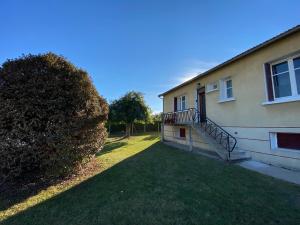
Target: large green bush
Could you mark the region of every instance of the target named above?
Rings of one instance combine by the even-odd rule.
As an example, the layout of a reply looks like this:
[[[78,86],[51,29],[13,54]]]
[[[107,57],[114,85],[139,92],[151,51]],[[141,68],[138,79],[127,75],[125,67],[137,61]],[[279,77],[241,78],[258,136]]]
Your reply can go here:
[[[74,171],[81,163],[85,162],[102,148],[106,135],[104,123],[107,118],[108,108],[106,101],[99,95],[86,72],[77,68],[64,58],[51,53],[39,55],[29,55],[13,60],[7,60],[0,68],[0,182],[9,179],[18,177],[28,173],[36,173],[53,176],[63,175]]]

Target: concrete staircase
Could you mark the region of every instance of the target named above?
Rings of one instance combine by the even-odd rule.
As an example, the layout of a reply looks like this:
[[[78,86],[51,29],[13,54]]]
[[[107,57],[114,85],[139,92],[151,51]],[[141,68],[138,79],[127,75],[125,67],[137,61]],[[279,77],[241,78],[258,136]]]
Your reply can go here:
[[[234,149],[231,153],[230,151],[230,158],[228,150],[215,139],[199,124],[194,124],[192,125],[191,125],[194,130],[203,140],[211,146],[211,150],[212,148],[217,154],[220,158],[226,161],[238,161],[250,159],[250,157],[247,153],[247,152],[240,150],[236,147]]]

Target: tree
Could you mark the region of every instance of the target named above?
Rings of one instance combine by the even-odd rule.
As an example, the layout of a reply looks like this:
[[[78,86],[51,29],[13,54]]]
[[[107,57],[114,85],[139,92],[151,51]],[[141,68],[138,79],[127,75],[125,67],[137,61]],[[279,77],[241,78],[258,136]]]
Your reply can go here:
[[[147,120],[150,116],[150,111],[144,100],[142,93],[132,91],[127,93],[124,96],[117,100],[113,101],[110,105],[110,109],[109,120],[113,122],[122,122],[126,124],[126,137],[130,137],[132,129],[133,123],[136,121],[143,121]]]
[[[106,102],[98,93],[91,81],[87,72],[77,68],[64,58],[51,53],[39,55],[29,55],[13,60],[6,61],[0,69],[0,182],[9,178],[14,178],[33,171],[47,175],[58,176],[67,174],[75,170],[81,164],[89,160],[98,151],[102,148],[107,133],[104,125],[108,112],[108,106]]]
[[[158,114],[153,114],[151,115],[151,119],[152,123],[157,125],[157,129],[159,133],[160,129],[160,125],[162,121],[162,113],[156,113]]]

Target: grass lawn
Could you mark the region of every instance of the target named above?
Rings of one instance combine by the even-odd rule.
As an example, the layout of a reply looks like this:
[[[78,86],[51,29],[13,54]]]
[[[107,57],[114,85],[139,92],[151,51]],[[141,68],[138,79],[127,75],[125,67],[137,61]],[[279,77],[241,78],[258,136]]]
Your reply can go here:
[[[78,178],[69,183],[54,185],[20,202],[5,208],[0,213],[0,224],[18,224],[22,225],[31,224],[51,225],[64,224],[84,224],[88,225],[99,224],[188,224],[232,224],[237,225],[252,224],[272,224],[295,225],[300,224],[300,187],[235,166],[212,160],[163,145],[156,136],[148,134],[132,137],[129,141],[125,139],[111,138],[104,149],[97,157],[97,161],[100,165],[99,169],[92,177]]]

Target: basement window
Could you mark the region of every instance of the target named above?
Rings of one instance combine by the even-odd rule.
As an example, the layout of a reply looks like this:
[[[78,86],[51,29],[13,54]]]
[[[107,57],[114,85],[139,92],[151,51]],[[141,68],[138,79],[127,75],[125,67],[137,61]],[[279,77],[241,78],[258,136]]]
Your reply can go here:
[[[277,133],[271,133],[270,136],[271,144],[271,148],[274,149],[278,148],[296,150],[300,150],[300,133],[285,133],[279,132]]]
[[[179,131],[179,137],[182,138],[186,138],[186,129],[184,128],[180,128]]]

